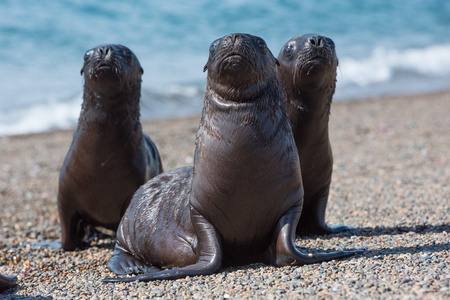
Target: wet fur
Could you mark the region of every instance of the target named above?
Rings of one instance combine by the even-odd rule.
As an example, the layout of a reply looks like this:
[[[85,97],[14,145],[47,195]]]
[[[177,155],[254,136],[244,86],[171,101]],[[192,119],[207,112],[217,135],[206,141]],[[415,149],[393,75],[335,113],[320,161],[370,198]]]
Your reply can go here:
[[[325,234],[349,229],[345,226],[330,227],[325,222],[325,213],[331,181],[333,161],[332,151],[329,139],[328,126],[331,104],[336,85],[336,72],[338,64],[334,43],[330,38],[312,34],[306,34],[292,38],[282,48],[278,56],[280,64],[278,70],[283,89],[284,100],[293,132],[300,158],[305,195],[303,211],[297,227],[297,234]]]
[[[293,264],[299,265],[351,255],[357,252],[346,251],[305,255],[297,251],[293,241],[295,227],[301,212],[303,193],[298,155],[283,103],[282,93],[276,70],[277,61],[260,38],[246,34],[232,34],[213,42],[205,69],[208,73],[203,112],[196,138],[196,148],[193,169],[189,167],[174,170],[161,174],[144,185],[135,195],[119,227],[118,241],[108,267],[117,274],[146,273],[135,277],[121,278],[106,278],[104,282],[122,282],[173,279],[189,276],[212,274],[227,265],[240,265],[253,262],[263,262],[281,266]],[[234,55],[245,55],[245,59]],[[167,266],[176,268],[163,270]]]
[[[62,230],[62,249],[71,250],[87,245],[83,241],[91,231],[89,227],[99,226],[115,231],[135,191],[146,181],[162,172],[162,164],[156,147],[149,137],[142,132],[139,109],[142,68],[134,54],[127,48],[121,45],[102,45],[86,52],[81,73],[85,79],[82,109],[72,143],[61,169],[58,193],[58,206]]]

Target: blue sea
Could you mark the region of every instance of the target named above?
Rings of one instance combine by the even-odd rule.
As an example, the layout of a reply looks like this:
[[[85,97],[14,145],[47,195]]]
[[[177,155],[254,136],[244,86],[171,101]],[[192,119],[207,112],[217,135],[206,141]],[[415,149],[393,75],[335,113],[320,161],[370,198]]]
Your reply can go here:
[[[426,92],[450,89],[450,0],[366,0],[362,1],[342,0],[327,1],[273,0],[172,1],[66,0],[1,0],[0,8],[0,135],[22,134],[74,127],[80,112],[83,84],[81,73],[84,51],[103,43],[118,43],[128,46],[138,57],[144,69],[141,114],[143,119],[173,117],[200,113],[204,94],[206,74],[201,71],[207,60],[210,43],[217,38],[235,32],[249,33],[263,37],[276,57],[285,42],[294,36],[305,33],[317,33],[332,38],[335,42],[338,56],[340,60],[335,101],[386,95]]]

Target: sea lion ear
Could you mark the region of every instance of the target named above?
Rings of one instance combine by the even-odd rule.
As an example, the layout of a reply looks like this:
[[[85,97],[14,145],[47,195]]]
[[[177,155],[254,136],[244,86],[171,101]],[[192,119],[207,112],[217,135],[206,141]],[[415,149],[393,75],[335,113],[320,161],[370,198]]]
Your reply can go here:
[[[141,66],[140,68],[141,74],[144,74],[144,70]]]
[[[207,63],[204,67],[203,72],[206,72],[208,70]]]
[[[278,60],[278,59],[275,58],[276,65],[279,66],[280,66],[280,64]]]
[[[82,68],[80,72],[80,75],[83,75],[84,72],[84,68]]]

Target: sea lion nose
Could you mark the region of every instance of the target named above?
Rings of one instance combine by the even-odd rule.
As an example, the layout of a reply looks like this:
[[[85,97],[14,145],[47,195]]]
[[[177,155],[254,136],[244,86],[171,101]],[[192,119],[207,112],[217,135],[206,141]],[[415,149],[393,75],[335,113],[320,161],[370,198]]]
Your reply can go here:
[[[318,35],[314,35],[314,36],[309,37],[307,41],[309,45],[310,45],[316,48],[322,48],[324,45],[324,40],[322,36]]]
[[[98,47],[96,52],[97,52],[100,57],[102,57],[109,58],[112,52],[112,48],[109,46],[102,46]]]
[[[232,43],[234,44],[237,39],[240,38],[238,39],[242,38],[242,34],[238,33],[234,34],[231,34],[230,37]]]

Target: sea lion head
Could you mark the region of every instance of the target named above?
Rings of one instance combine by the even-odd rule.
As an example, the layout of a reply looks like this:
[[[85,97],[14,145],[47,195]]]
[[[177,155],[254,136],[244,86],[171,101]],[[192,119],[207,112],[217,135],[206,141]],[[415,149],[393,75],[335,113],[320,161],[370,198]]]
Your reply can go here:
[[[338,64],[338,60],[336,55],[334,42],[329,38],[314,34],[304,34],[295,37],[288,41],[282,48],[278,56],[280,64],[278,69],[280,78],[283,83],[285,91],[291,89],[296,90],[296,93],[301,93],[300,90],[314,92],[320,92],[321,89],[332,94],[334,93],[336,81],[336,71]]]
[[[266,43],[262,38],[248,34],[238,33],[227,35],[214,41],[211,45],[209,51],[209,58],[204,68],[204,71],[208,70],[208,86],[212,88],[218,95],[227,100],[242,102],[257,98],[267,85],[277,76],[276,65],[278,65],[278,61],[269,50]]]
[[[132,51],[123,45],[111,44],[104,44],[91,49],[86,52],[84,56],[84,64],[81,70],[81,74],[84,74],[85,84],[85,88],[87,88],[96,95],[107,97],[113,97],[119,94],[123,91],[129,92],[136,89],[140,90],[141,77],[144,72],[137,58]]]

